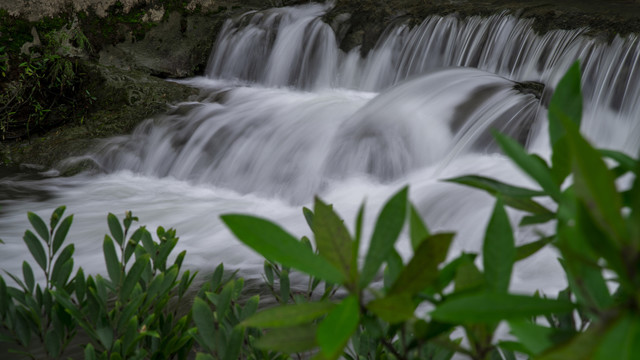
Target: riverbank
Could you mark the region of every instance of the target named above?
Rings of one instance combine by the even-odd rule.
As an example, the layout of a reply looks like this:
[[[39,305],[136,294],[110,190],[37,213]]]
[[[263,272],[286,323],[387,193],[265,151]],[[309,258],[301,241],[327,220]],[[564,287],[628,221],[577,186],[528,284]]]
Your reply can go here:
[[[85,153],[95,139],[128,133],[141,121],[166,110],[168,104],[184,100],[198,91],[163,79],[168,78],[182,78],[202,74],[218,31],[225,19],[249,11],[272,6],[305,3],[301,1],[234,1],[192,0],[188,2],[168,0],[102,0],[90,1],[51,0],[31,2],[4,1],[0,3],[0,64],[3,70],[0,79],[4,107],[0,119],[3,140],[0,144],[0,161],[5,164],[30,164],[44,169],[54,167],[61,159]],[[489,0],[485,1],[337,0],[334,8],[324,19],[336,28],[343,51],[359,45],[365,54],[374,46],[383,30],[392,22],[401,21],[416,25],[429,15],[456,14],[461,17],[507,12],[525,18],[534,18],[534,28],[540,33],[556,29],[590,28],[589,34],[607,40],[614,36],[640,32],[640,4],[635,1],[608,2],[563,0],[552,3],[540,0],[529,1]],[[54,61],[45,62],[48,56],[66,66],[71,63],[72,72],[68,77],[60,76],[52,79],[48,74]],[[29,77],[23,64],[35,67],[40,64],[42,75]],[[42,88],[41,95],[27,95],[35,83]],[[72,174],[80,169],[75,168],[64,170]]]

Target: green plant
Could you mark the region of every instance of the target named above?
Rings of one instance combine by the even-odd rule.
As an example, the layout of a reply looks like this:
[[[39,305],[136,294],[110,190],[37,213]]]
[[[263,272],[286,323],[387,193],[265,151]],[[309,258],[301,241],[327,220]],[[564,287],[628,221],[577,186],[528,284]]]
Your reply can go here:
[[[305,208],[305,214],[315,238],[316,251],[267,220],[245,215],[225,214],[221,218],[238,239],[272,262],[297,270],[341,287],[345,293],[340,302],[323,300],[277,307],[260,312],[242,322],[242,326],[264,329],[267,333],[257,345],[262,348],[288,352],[315,351],[315,359],[360,358],[394,358],[398,359],[449,358],[455,352],[477,359],[513,359],[516,352],[542,359],[589,358],[633,359],[640,351],[640,177],[640,162],[620,152],[594,149],[579,133],[582,106],[579,66],[576,62],[558,86],[549,107],[549,132],[553,149],[551,165],[536,155],[528,154],[516,141],[499,134],[494,134],[504,153],[540,185],[541,191],[505,184],[493,179],[471,175],[448,180],[485,190],[496,196],[497,201],[485,234],[482,257],[483,271],[476,264],[476,254],[464,254],[443,265],[454,234],[431,234],[407,199],[407,189],[402,189],[387,202],[380,213],[362,267],[358,261],[363,208],[357,217],[355,234],[351,235],[333,208],[316,198],[313,212]],[[509,293],[513,263],[534,254],[549,243],[560,250],[569,288],[553,298]],[[557,220],[556,233],[516,248],[505,205],[528,213],[519,226],[529,226]],[[407,219],[414,255],[406,265],[394,250],[394,244]],[[517,341],[502,341],[494,337],[498,324],[506,322]],[[629,189],[618,190],[614,180],[631,171],[637,178]],[[558,204],[554,212],[537,201],[535,197],[549,197]],[[425,316],[417,316],[415,311],[418,304],[429,304],[434,309]],[[384,264],[383,285],[371,287],[371,282]],[[454,329],[462,330],[465,338],[450,338]],[[603,158],[612,159],[618,166],[609,169]],[[616,274],[607,280],[604,273]],[[573,182],[566,182],[570,174]]]

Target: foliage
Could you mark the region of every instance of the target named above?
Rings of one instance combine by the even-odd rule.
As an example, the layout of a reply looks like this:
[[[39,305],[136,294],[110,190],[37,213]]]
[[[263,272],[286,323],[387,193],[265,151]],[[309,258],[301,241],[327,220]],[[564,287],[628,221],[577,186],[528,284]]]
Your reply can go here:
[[[463,253],[447,262],[454,233],[431,233],[402,188],[386,202],[379,214],[364,258],[360,258],[364,205],[357,214],[353,235],[331,206],[316,198],[313,209],[303,208],[303,213],[315,240],[298,239],[268,220],[247,215],[227,214],[221,218],[238,239],[265,257],[263,288],[278,305],[258,311],[261,297],[245,293],[245,281],[219,266],[197,291],[191,290],[195,275],[181,270],[185,251],[168,261],[178,241],[175,230],[156,229],[156,240],[144,226],[132,231],[132,225],[137,219],[129,211],[121,222],[113,213],[107,216],[109,232],[102,241],[108,279],[98,275],[86,277],[80,267],[72,276],[74,244],[64,245],[73,217],[63,218],[65,207],[54,210],[48,225],[34,213],[27,214],[33,228],[22,237],[34,261],[23,263],[22,275],[7,274],[16,285],[11,287],[0,275],[0,342],[8,342],[13,351],[35,359],[34,344],[44,348],[48,358],[62,358],[77,334],[83,333],[88,339],[83,351],[86,359],[184,359],[196,352],[195,359],[287,359],[291,357],[323,359],[451,359],[455,353],[474,359],[515,359],[517,355],[540,359],[590,358],[595,359],[634,359],[640,351],[640,173],[640,161],[617,151],[595,149],[578,131],[581,118],[580,72],[577,63],[560,82],[549,106],[549,133],[553,150],[550,162],[527,152],[515,141],[497,133],[495,137],[506,155],[534,180],[541,189],[528,189],[472,174],[448,180],[494,194],[496,202],[485,232],[482,255]],[[550,244],[559,250],[569,286],[555,297],[509,292],[513,265]],[[556,231],[530,243],[516,247],[512,227],[505,206],[525,213],[519,226],[534,226],[554,221]],[[414,255],[405,262],[395,250],[395,243],[406,227]],[[515,340],[508,341],[495,335],[500,325],[507,326]],[[32,264],[42,271],[43,281],[36,281]],[[633,174],[633,182],[624,184],[624,174]],[[193,307],[177,306],[193,298]]]
[[[268,331],[259,347],[290,352],[315,351],[315,359],[360,358],[394,358],[398,359],[449,358],[456,352],[474,359],[512,359],[519,353],[542,359],[589,358],[631,359],[640,352],[640,243],[640,162],[617,151],[595,149],[579,133],[582,105],[579,64],[575,63],[559,84],[549,106],[549,133],[553,150],[550,164],[535,154],[529,154],[515,141],[496,132],[495,137],[506,155],[538,184],[542,190],[527,189],[503,183],[494,179],[471,175],[448,180],[487,191],[496,197],[496,204],[485,233],[481,270],[477,265],[476,254],[462,254],[444,265],[453,234],[431,234],[407,198],[407,189],[402,189],[387,202],[379,215],[363,265],[359,261],[362,209],[358,216],[354,235],[350,234],[343,222],[330,206],[317,199],[313,211],[305,208],[305,214],[315,238],[315,251],[267,220],[246,215],[224,214],[221,219],[241,241],[268,259],[340,287],[344,295],[339,302],[316,302],[278,307],[260,312],[244,322],[244,326],[255,326]],[[550,243],[559,250],[569,286],[555,298],[509,293],[509,284],[514,263],[531,255]],[[520,226],[530,226],[556,221],[556,232],[531,243],[516,248],[505,205],[526,213]],[[394,249],[394,244],[407,221],[415,255],[405,264]],[[504,341],[495,338],[495,331],[500,323],[506,323],[517,341]],[[618,190],[615,179],[632,172],[636,179],[630,187]],[[548,198],[557,204],[555,211],[533,198]],[[382,266],[384,270],[383,284],[370,286]],[[425,315],[418,315],[417,305],[434,309]],[[294,344],[282,334],[298,334]],[[462,330],[463,338],[452,338],[454,330]],[[605,158],[618,165],[609,169]],[[604,274],[614,274],[613,278],[606,279]]]

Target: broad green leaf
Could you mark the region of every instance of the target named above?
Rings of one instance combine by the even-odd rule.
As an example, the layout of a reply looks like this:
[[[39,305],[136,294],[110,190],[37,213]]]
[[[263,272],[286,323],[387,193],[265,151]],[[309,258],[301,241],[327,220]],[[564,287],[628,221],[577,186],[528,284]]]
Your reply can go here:
[[[451,261],[442,268],[439,272],[436,290],[441,291],[449,285],[455,278],[461,266],[468,263],[473,263],[477,256],[478,255],[474,254],[463,253],[455,259]],[[479,275],[482,277],[482,274]]]
[[[138,257],[133,265],[126,274],[120,290],[120,299],[124,301],[124,300],[128,299],[135,286],[141,278],[142,274],[147,267],[150,261],[150,257],[147,253],[145,255]]]
[[[239,320],[243,321],[243,322],[255,315],[258,308],[260,299],[259,295],[254,295],[247,301],[241,311],[241,313],[239,317]],[[249,326],[254,326],[252,325],[246,325]]]
[[[613,353],[603,358],[599,358],[595,356],[604,338],[608,336],[620,320],[620,318],[611,318],[593,323],[586,331],[578,334],[570,339],[570,340],[550,349],[536,358],[539,360],[555,360],[578,359],[623,359],[619,357],[615,357]],[[624,342],[624,335],[620,338],[616,339],[617,346],[621,346]]]
[[[425,320],[419,319],[413,323],[413,327],[414,333],[417,339],[424,341],[432,339],[449,332],[455,327],[450,324],[442,323],[435,321],[430,321],[428,324]]]
[[[571,312],[574,306],[571,302],[539,298],[528,296],[489,292],[479,293],[453,298],[438,306],[431,314],[433,319],[444,322],[457,323],[493,323],[503,320],[519,319],[548,314],[557,313],[564,313]]]
[[[290,353],[302,352],[310,350],[317,346],[316,336],[317,326],[315,325],[302,325],[302,326],[279,328],[273,329],[264,334],[254,343],[256,347],[266,350],[281,351],[279,352]]]
[[[552,146],[562,139],[565,134],[565,129],[562,122],[571,121],[579,128],[582,116],[582,103],[580,66],[577,60],[570,68],[557,85],[550,102],[548,110],[550,142]]]
[[[482,272],[478,268],[472,259],[473,258],[464,258],[457,267],[455,274],[455,284],[454,289],[455,293],[468,292],[474,292],[486,286],[486,279]]]
[[[332,207],[324,203],[317,197],[315,201],[313,221],[313,230],[317,247],[320,255],[341,271],[345,279],[355,280],[352,276],[352,269],[351,269],[353,245],[349,232],[345,226],[343,220],[333,211]]]
[[[389,293],[394,294],[404,293],[414,294],[425,289],[436,282],[438,278],[438,266],[445,260],[454,235],[450,233],[430,235],[422,241],[415,251],[413,257],[405,267],[392,287]]]
[[[590,211],[592,217],[603,230],[620,245],[624,244],[628,236],[626,226],[621,213],[622,205],[622,199],[615,186],[615,179],[597,150],[590,145],[580,134],[575,124],[566,122],[563,124],[567,133],[573,160],[574,184],[576,194]]]
[[[244,338],[245,333],[245,329],[237,327],[233,329],[230,337],[227,344],[223,360],[236,360],[242,358],[239,356],[241,350]]]
[[[506,136],[496,132],[494,132],[494,136],[502,149],[522,170],[537,182],[547,194],[558,202],[561,196],[559,185],[557,185],[548,167],[536,157],[528,154],[518,142]]]
[[[57,208],[56,208],[52,214],[50,220],[50,229],[55,229],[59,221],[62,217],[66,208],[65,206],[61,206]]]
[[[22,265],[22,269],[24,282],[27,287],[29,291],[29,293],[32,293],[35,285],[35,280],[33,272],[30,265],[25,261],[24,261]]]
[[[570,174],[572,169],[571,152],[566,134],[564,134],[552,147],[551,161],[552,165],[551,171],[554,179],[557,185],[561,186]]]
[[[241,323],[242,326],[265,328],[290,327],[308,323],[317,318],[326,314],[335,307],[335,304],[328,302],[313,302],[307,303],[279,306],[264,310],[255,314]]]
[[[45,335],[45,347],[49,355],[53,358],[58,358],[58,354],[60,353],[61,347],[60,338],[63,334],[58,334],[55,330],[51,329]]]
[[[270,261],[277,262],[330,282],[335,283],[342,283],[345,279],[341,272],[325,259],[315,254],[295,238],[278,226],[265,219],[250,216],[229,214],[221,216],[222,220],[240,241],[247,245]]]
[[[121,280],[121,265],[118,259],[116,251],[115,246],[112,239],[106,234],[103,243],[103,251],[105,259],[107,270],[110,278],[114,285],[114,286],[118,286]]]
[[[56,253],[63,243],[67,235],[71,225],[73,221],[73,215],[72,215],[65,218],[60,225],[60,226],[56,231],[53,240],[52,244],[52,248],[53,254],[57,254]]]
[[[555,332],[554,328],[545,327],[522,320],[513,320],[508,322],[511,332],[527,350],[527,354],[536,355],[540,354],[554,345],[552,338]]]
[[[288,301],[291,296],[290,285],[289,270],[285,268],[280,273],[279,283],[280,289],[280,297],[282,302],[284,303],[288,302]]]
[[[230,311],[232,296],[234,290],[235,282],[231,281],[224,286],[218,297],[216,305],[216,312],[217,318],[221,321],[225,319],[225,315]]]
[[[86,292],[86,284],[83,269],[79,268],[77,272],[75,278],[74,276],[75,291],[77,298],[77,299],[81,304],[84,299]]]
[[[563,251],[563,255],[570,261],[561,258],[560,262],[564,269],[569,284],[579,303],[590,307],[594,307],[600,309],[604,309],[608,307],[612,304],[613,300],[603,276],[601,269],[582,263],[579,258],[570,255]]]
[[[488,289],[499,292],[507,292],[509,287],[513,265],[515,261],[516,255],[515,243],[511,226],[508,217],[504,208],[502,200],[498,196],[491,219],[486,230],[483,247],[483,260],[484,272],[487,283]]]
[[[631,239],[633,247],[636,251],[640,248],[640,176],[636,176],[636,178],[630,191],[631,196],[630,207],[629,205],[631,211],[627,220],[628,225],[630,229]],[[636,166],[638,174],[640,172],[640,162],[639,160]]]
[[[542,238],[536,241],[519,246],[516,248],[516,252],[515,261],[519,261],[527,258],[531,256],[536,253],[543,248],[548,244],[555,240],[555,236],[550,236],[548,237]]]
[[[553,220],[556,220],[556,214],[552,212],[550,212],[546,214],[540,214],[527,216],[523,217],[519,225],[521,227],[532,225],[543,224]]]
[[[387,258],[395,243],[404,225],[407,208],[407,202],[408,188],[405,187],[393,196],[384,206],[377,220],[361,274],[359,285],[360,288],[365,288],[373,279],[376,275],[382,264]]]
[[[388,295],[382,298],[371,301],[366,306],[368,310],[385,321],[391,324],[401,323],[413,317],[415,306],[412,297],[409,293],[403,293]]]
[[[624,360],[630,360],[637,359],[640,353],[640,317],[636,314],[625,314],[625,316],[620,316],[617,322],[603,335],[602,340],[595,353],[594,359],[599,360],[617,359]]]
[[[205,346],[209,351],[213,351],[215,348],[214,338],[216,337],[216,326],[214,316],[212,311],[205,301],[203,299],[196,297],[192,308],[193,318],[198,330],[200,337],[205,343],[199,345]]]
[[[47,256],[43,247],[41,243],[35,235],[29,230],[24,233],[23,239],[27,246],[31,254],[34,258],[43,271],[47,271]]]
[[[420,244],[430,236],[429,230],[426,225],[422,219],[420,214],[417,210],[413,204],[410,204],[410,238],[412,247],[414,251],[418,248]]]
[[[317,334],[317,341],[323,355],[331,359],[336,359],[342,352],[348,341],[357,328],[359,321],[360,310],[358,300],[355,296],[350,296],[345,299],[333,309],[329,313],[325,319],[318,325]]]
[[[196,360],[216,360],[212,356],[208,354],[200,353],[198,352],[196,356]]]
[[[50,239],[49,231],[44,221],[36,214],[32,212],[28,212],[28,219],[31,224],[41,238],[48,244]]]
[[[0,317],[4,316],[3,315],[8,309],[10,301],[12,301],[8,293],[8,290],[5,282],[2,276],[0,276]]]
[[[114,214],[110,213],[109,213],[107,218],[109,230],[110,230],[111,235],[118,245],[122,246],[124,240],[124,236],[122,227],[118,219]]]

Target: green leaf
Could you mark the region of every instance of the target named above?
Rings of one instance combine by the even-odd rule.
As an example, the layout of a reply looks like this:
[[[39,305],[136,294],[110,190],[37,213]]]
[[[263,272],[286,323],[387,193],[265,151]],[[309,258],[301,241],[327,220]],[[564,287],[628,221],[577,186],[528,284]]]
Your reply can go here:
[[[341,283],[345,280],[341,272],[325,259],[315,254],[295,238],[278,226],[265,219],[250,216],[229,214],[221,216],[222,220],[240,241],[271,261],[280,263],[311,275],[333,283]]]
[[[335,307],[335,304],[328,302],[311,302],[292,305],[287,305],[270,308],[257,313],[241,323],[242,326],[265,328],[290,327],[303,324],[308,323],[326,314]]]
[[[208,351],[214,351],[216,347],[215,345],[216,329],[215,321],[212,310],[203,299],[196,297],[192,309],[193,315],[193,319],[197,327],[200,338],[205,342],[200,344],[201,345],[206,347]]]
[[[451,232],[429,236],[422,241],[416,250],[412,258],[404,268],[391,288],[389,294],[396,294],[405,293],[414,294],[427,288],[438,280],[438,267],[446,258],[450,246],[454,236]]]
[[[522,170],[537,182],[547,194],[557,201],[559,201],[561,194],[559,186],[553,177],[551,172],[544,162],[540,160],[536,157],[527,153],[518,142],[506,136],[496,132],[493,133],[500,146],[507,156],[511,158]]]
[[[30,265],[25,261],[24,261],[22,265],[23,277],[25,283],[29,291],[29,293],[32,293],[35,285],[35,280],[33,272]]]
[[[410,226],[410,239],[413,250],[415,251],[423,241],[427,239],[430,235],[429,231],[426,225],[422,219],[420,214],[417,210],[413,204],[410,204],[410,218],[409,222]]]
[[[48,244],[50,239],[49,231],[45,223],[37,214],[30,212],[28,212],[28,217],[29,221],[40,237]]]
[[[116,286],[120,283],[121,279],[121,264],[118,259],[115,247],[112,239],[106,234],[103,243],[103,251],[105,259],[107,270],[112,283]]]
[[[317,335],[317,341],[323,355],[331,359],[337,358],[342,352],[352,334],[356,331],[359,321],[360,314],[358,300],[355,296],[349,296],[336,306],[318,326]]]
[[[532,225],[543,224],[556,219],[557,215],[552,212],[550,212],[546,214],[541,214],[526,216],[524,216],[519,224],[520,228],[521,227]]]
[[[62,216],[67,208],[65,206],[61,206],[57,208],[56,208],[52,214],[50,220],[50,229],[54,230]]]
[[[362,228],[364,216],[365,208],[365,203],[363,202],[360,207],[357,214],[356,218],[355,229],[355,238],[353,243],[351,264],[352,274],[352,278],[357,278],[358,274],[358,260],[360,248],[362,233]]]
[[[499,194],[511,197],[530,198],[532,197],[545,196],[545,193],[541,191],[519,187],[503,183],[494,179],[475,175],[468,175],[460,177],[454,178],[444,180],[444,181],[462,184],[484,190],[493,195]]]
[[[570,302],[502,293],[482,292],[466,296],[453,298],[438,306],[431,314],[433,319],[444,322],[457,323],[493,323],[503,320],[517,319],[555,313],[565,313],[573,311],[574,305]]]
[[[359,284],[359,288],[365,288],[373,279],[393,248],[396,241],[404,225],[407,208],[407,201],[408,189],[406,186],[393,196],[384,206],[377,220],[361,274]]]
[[[51,329],[46,333],[45,338],[45,347],[49,355],[53,358],[58,358],[58,354],[59,354],[61,349],[61,345],[59,337],[62,335],[55,332],[55,330]]]
[[[582,116],[582,103],[580,66],[577,60],[567,72],[558,84],[550,101],[548,110],[549,124],[550,142],[552,146],[562,139],[565,134],[565,130],[562,124],[566,121],[571,121],[579,128]]]
[[[74,244],[70,244],[66,246],[57,258],[54,264],[53,269],[51,275],[51,279],[57,279],[54,283],[58,286],[62,286],[66,285],[66,281],[65,276],[60,276],[67,272],[63,270],[68,266],[64,266],[67,262],[71,260],[71,264],[73,264],[72,258],[74,251]],[[62,282],[57,282],[60,280]]]
[[[202,353],[197,353],[196,358],[196,360],[215,360],[211,355]]]
[[[305,325],[293,327],[277,328],[270,331],[263,335],[255,342],[255,346],[261,349],[268,350],[278,351],[286,353],[294,353],[307,351],[317,347],[316,335],[317,325]]]
[[[516,252],[512,229],[501,199],[498,197],[494,210],[486,231],[483,247],[483,260],[484,272],[488,288],[493,291],[502,292],[507,292],[509,287],[513,265],[516,257]]]
[[[229,338],[223,360],[236,360],[241,358],[240,353],[244,339],[245,329],[236,327],[232,331],[230,338]]]
[[[464,293],[473,292],[485,287],[486,283],[486,278],[476,265],[472,257],[462,258],[462,259],[456,269],[455,276],[455,284],[454,289],[455,293]]]
[[[54,256],[63,243],[67,235],[71,225],[73,221],[73,215],[72,215],[65,218],[60,225],[60,226],[56,231],[53,240],[52,245],[52,249]]]
[[[111,235],[115,241],[116,241],[119,246],[122,246],[124,240],[124,236],[122,227],[118,219],[114,214],[110,213],[109,212],[107,219]]]
[[[27,246],[31,254],[34,258],[43,271],[47,271],[47,256],[44,249],[42,245],[38,239],[31,231],[27,230],[24,235],[23,239]]]
[[[394,249],[392,249],[387,258],[386,262],[386,266],[383,273],[383,284],[385,289],[389,289],[397,279],[404,267],[403,259],[398,252]]]
[[[146,254],[137,258],[134,264],[128,272],[123,282],[122,287],[120,290],[120,299],[124,301],[124,300],[128,299],[135,286],[141,278],[142,274],[147,267],[150,261],[150,256]]]
[[[551,339],[555,332],[552,328],[540,326],[527,321],[519,320],[508,321],[511,332],[528,351],[527,353],[531,355],[538,355],[540,354],[554,345]]]
[[[519,261],[527,258],[531,256],[536,253],[547,245],[555,240],[555,236],[551,236],[543,238],[536,241],[519,246],[516,248],[516,252],[515,261]]]
[[[356,281],[352,277],[352,271],[351,266],[353,246],[350,234],[344,224],[343,220],[333,211],[332,207],[324,203],[317,197],[315,201],[313,223],[313,230],[317,247],[320,255],[341,271],[345,279],[350,279],[350,281]]]
[[[567,133],[573,160],[574,184],[576,194],[586,206],[596,223],[619,245],[623,245],[628,237],[626,226],[621,213],[622,205],[622,199],[615,186],[615,179],[597,150],[590,145],[580,134],[574,123],[563,122]]]
[[[602,340],[595,354],[594,359],[599,360],[613,359],[628,360],[637,359],[640,352],[640,317],[636,314],[625,314],[625,316],[621,316],[615,324],[603,335]]]
[[[638,166],[638,162],[631,157],[624,153],[618,151],[612,150],[602,149],[598,149],[599,153],[604,157],[611,159],[615,161],[623,168],[625,172],[632,172],[638,174],[640,170]]]
[[[231,281],[224,286],[217,299],[216,306],[216,310],[217,318],[221,321],[225,319],[225,315],[229,312],[232,299],[232,295],[234,290],[234,286],[235,282]]]
[[[415,306],[412,297],[409,293],[404,292],[402,293],[388,295],[382,298],[371,301],[367,305],[367,309],[385,321],[391,324],[400,323],[412,318],[414,314]]]
[[[313,227],[314,213],[309,209],[305,207],[303,207],[303,214],[308,225],[310,229],[313,229]]]

